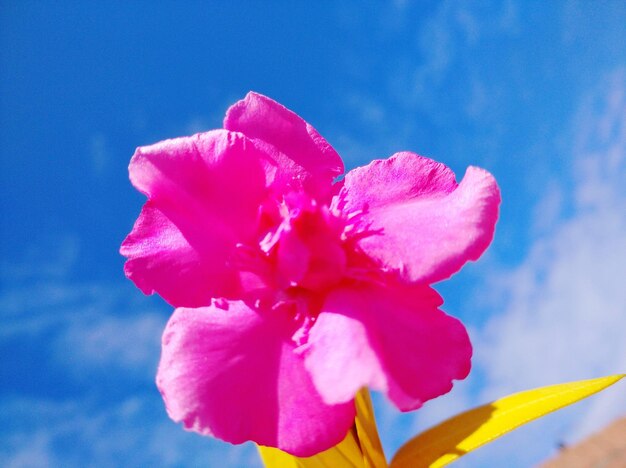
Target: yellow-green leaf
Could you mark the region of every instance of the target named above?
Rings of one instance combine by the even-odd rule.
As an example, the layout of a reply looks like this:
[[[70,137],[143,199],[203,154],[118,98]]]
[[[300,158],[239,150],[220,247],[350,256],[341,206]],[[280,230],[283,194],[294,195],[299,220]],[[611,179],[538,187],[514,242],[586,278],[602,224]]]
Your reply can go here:
[[[355,428],[353,427],[345,438],[341,443],[334,447],[311,457],[304,458],[296,457],[280,450],[275,448],[262,446],[257,447],[264,463],[267,468],[328,468],[335,467],[364,468],[363,454],[361,453]]]
[[[258,447],[261,457],[266,467],[271,468],[333,468],[337,467],[358,468],[386,468],[387,464],[377,432],[373,409],[368,390],[362,389],[355,398],[356,414],[355,423],[343,441],[334,447],[311,457],[301,458],[293,456],[274,448],[261,446]]]
[[[600,378],[554,385],[517,393],[457,415],[420,434],[402,446],[393,459],[390,468],[441,467],[524,424],[585,398],[619,381],[625,375],[615,375]]]
[[[357,414],[355,421],[355,426],[364,462],[365,468],[387,468],[387,463],[381,443],[378,434],[374,413],[374,411],[369,392],[367,389],[362,389],[357,395],[355,399]]]

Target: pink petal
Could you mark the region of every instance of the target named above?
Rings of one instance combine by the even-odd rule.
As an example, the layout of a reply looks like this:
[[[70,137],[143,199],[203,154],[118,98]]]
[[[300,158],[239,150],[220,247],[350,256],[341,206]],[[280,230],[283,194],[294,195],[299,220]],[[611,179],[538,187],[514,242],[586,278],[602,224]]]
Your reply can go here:
[[[387,160],[377,160],[367,166],[355,169],[346,175],[340,203],[342,210],[347,214],[361,210],[365,211],[361,219],[363,229],[369,230],[374,234],[363,237],[358,243],[359,247],[385,269],[396,270],[408,281],[430,283],[448,278],[470,260],[477,260],[492,240],[500,201],[500,193],[493,176],[484,170],[469,166],[461,183],[457,185],[451,170],[444,165],[412,153],[404,152],[396,154]]]
[[[287,108],[265,96],[250,91],[246,97],[229,108],[224,119],[224,128],[244,133],[248,137],[261,140],[275,147],[278,151],[274,156],[279,168],[275,183],[285,192],[287,187],[295,182],[302,183],[309,194],[321,201],[325,201],[332,192],[332,181],[345,170],[340,157],[330,145],[313,127]]]
[[[281,311],[267,311],[267,317],[249,308],[241,302],[229,302],[227,311],[213,306],[197,309],[177,309],[168,324],[163,336],[162,354],[157,377],[157,384],[164,398],[168,413],[176,422],[182,421],[187,429],[235,443],[252,440],[259,444],[277,447],[297,456],[308,456],[340,443],[352,425],[355,414],[354,405],[351,400],[344,404],[328,405],[321,400],[304,366],[302,357],[294,351],[294,345],[290,338],[296,328]]]
[[[329,295],[315,324],[311,329],[305,363],[313,378],[314,383],[327,403],[341,403],[350,400],[361,387],[366,386],[386,393],[399,409],[405,412],[420,407],[423,402],[446,393],[452,388],[452,379],[464,379],[470,371],[471,347],[466,330],[460,322],[438,310],[441,300],[437,293],[428,287],[420,286],[403,287],[353,286],[339,289]]]
[[[126,274],[147,294],[157,292],[175,306],[199,306],[209,304],[210,297],[238,297],[239,287],[237,275],[231,264],[233,250],[238,242],[245,242],[255,239],[260,205],[266,194],[265,154],[250,140],[240,134],[219,130],[182,138],[167,140],[150,146],[138,148],[129,165],[130,178],[135,187],[148,196],[149,200],[131,232],[122,245],[121,253],[129,258],[125,266]]]

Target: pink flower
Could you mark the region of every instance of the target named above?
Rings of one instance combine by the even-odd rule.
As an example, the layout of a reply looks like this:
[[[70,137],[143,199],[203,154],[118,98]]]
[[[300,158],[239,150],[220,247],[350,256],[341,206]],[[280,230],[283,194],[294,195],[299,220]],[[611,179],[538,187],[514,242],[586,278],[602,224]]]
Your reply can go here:
[[[312,126],[284,107],[262,95],[251,93],[228,110],[222,129],[138,148],[130,163],[130,180],[149,199],[120,251],[127,258],[125,273],[146,295],[156,292],[176,308],[164,332],[157,381],[170,417],[191,430],[237,444],[249,440],[306,457],[340,443],[354,422],[354,395],[364,385],[385,393],[401,411],[412,410],[452,389],[452,380],[466,378],[470,368],[471,346],[463,324],[439,310],[442,300],[429,284],[448,278],[469,260],[477,260],[492,239],[500,198],[495,179],[484,170],[470,167],[459,185],[447,166],[406,151],[348,172],[342,182],[334,182],[344,169],[340,157]]]

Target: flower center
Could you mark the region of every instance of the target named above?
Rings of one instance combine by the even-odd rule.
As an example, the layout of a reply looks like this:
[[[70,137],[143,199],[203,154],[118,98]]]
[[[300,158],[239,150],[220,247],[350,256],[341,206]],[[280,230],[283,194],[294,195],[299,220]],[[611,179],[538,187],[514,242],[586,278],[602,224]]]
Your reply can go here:
[[[347,261],[341,238],[343,227],[343,221],[333,214],[327,206],[321,206],[303,193],[292,193],[287,196],[280,210],[282,221],[275,234],[275,266],[280,286],[286,289],[295,287],[315,291],[323,290],[334,285],[344,277]]]

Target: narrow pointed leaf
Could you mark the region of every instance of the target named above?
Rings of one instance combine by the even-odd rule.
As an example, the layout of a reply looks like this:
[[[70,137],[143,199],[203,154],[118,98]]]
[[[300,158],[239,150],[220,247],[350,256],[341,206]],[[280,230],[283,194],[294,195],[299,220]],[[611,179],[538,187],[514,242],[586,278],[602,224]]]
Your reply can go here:
[[[377,432],[373,409],[368,391],[364,389],[357,394],[355,401],[357,415],[355,420],[355,424],[348,433],[345,439],[338,445],[311,457],[303,458],[296,457],[275,448],[260,446],[258,448],[262,459],[266,467],[271,468],[333,468],[337,467],[356,468],[387,468],[387,464]]]
[[[441,467],[486,444],[520,426],[596,393],[622,379],[625,375],[615,375],[600,378],[554,385],[517,393],[460,414],[420,434],[402,446],[393,459],[390,468],[427,467]]]
[[[377,430],[373,407],[368,389],[363,389],[357,394],[355,401],[357,414],[355,425],[364,461],[364,466],[368,468],[387,468],[387,463]]]
[[[272,447],[259,446],[258,449],[264,464],[267,468],[330,468],[340,466],[344,466],[348,468],[365,468],[363,456],[361,452],[356,429],[353,427],[342,442],[334,447],[311,457],[303,458],[297,457]]]

